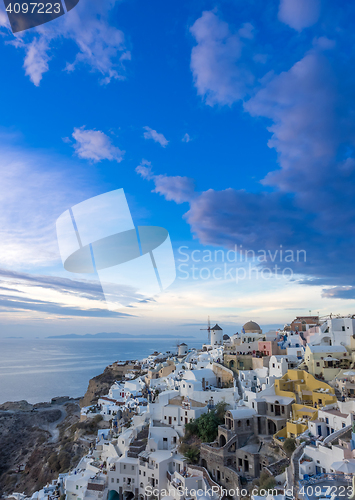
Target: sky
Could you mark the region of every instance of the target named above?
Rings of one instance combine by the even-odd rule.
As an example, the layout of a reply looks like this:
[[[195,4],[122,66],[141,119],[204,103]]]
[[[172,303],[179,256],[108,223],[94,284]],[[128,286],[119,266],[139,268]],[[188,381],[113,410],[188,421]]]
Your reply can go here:
[[[355,302],[354,254],[355,224],[355,153],[354,36],[355,5],[351,2],[332,2],[325,0],[242,0],[224,1],[194,0],[174,2],[129,0],[83,0],[66,15],[28,31],[12,34],[2,2],[0,6],[1,95],[0,134],[0,336],[41,336],[71,333],[119,332],[140,335],[154,334],[203,336],[208,315],[231,335],[251,318],[267,330],[288,324],[298,315],[353,314]],[[176,281],[160,295],[108,310],[97,275],[81,276],[64,270],[56,237],[56,220],[64,211],[89,198],[123,187],[135,225],[157,225],[168,229],[176,259]]]

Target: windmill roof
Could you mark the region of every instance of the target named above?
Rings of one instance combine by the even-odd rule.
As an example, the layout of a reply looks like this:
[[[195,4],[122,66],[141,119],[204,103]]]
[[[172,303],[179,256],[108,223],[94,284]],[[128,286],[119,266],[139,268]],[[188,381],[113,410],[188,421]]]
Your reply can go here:
[[[222,327],[221,329],[217,323],[213,328],[210,329],[213,330],[222,330]]]

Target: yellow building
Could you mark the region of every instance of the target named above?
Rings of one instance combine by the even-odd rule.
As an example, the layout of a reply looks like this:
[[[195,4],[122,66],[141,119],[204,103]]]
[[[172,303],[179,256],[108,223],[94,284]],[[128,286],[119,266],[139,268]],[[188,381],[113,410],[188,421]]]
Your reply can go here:
[[[310,406],[297,404],[292,404],[292,414],[286,424],[286,426],[273,436],[277,438],[297,437],[308,429],[308,421],[312,421],[317,419],[318,415],[318,409],[314,408]]]
[[[302,370],[288,370],[286,374],[279,379],[275,380],[275,391],[276,395],[290,397],[294,398],[295,402],[299,404],[321,407],[336,402],[335,390],[326,383],[318,380],[311,374]]]
[[[308,420],[316,420],[318,416],[318,408],[331,404],[337,401],[334,389],[327,384],[316,379],[310,373],[300,370],[289,370],[282,378],[275,380],[275,391],[276,395],[294,398],[295,402],[292,406],[292,414],[287,422],[285,427],[273,436],[281,440],[288,437],[297,437],[308,429]]]
[[[304,362],[306,365],[310,374],[323,377],[325,381],[333,380],[339,373],[341,369],[349,368],[351,361],[351,356],[344,346],[331,346],[327,345],[317,346],[313,346],[307,345],[305,351]]]

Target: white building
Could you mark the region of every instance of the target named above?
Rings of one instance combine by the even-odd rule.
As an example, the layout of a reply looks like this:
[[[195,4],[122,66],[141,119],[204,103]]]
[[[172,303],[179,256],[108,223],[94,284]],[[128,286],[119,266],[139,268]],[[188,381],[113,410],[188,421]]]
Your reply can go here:
[[[354,334],[355,330],[355,318],[344,317],[340,318],[329,318],[319,327],[315,327],[307,331],[306,337],[308,344],[317,345],[337,345],[350,346],[351,338]]]
[[[295,369],[299,365],[300,361],[297,356],[293,355],[271,355],[269,362],[269,377],[280,378],[286,373],[287,373],[288,369]]]
[[[210,339],[211,346],[222,346],[223,344],[223,329],[217,324],[212,328],[211,329],[210,333],[211,337],[211,341]]]
[[[187,344],[183,343],[182,343],[178,345],[178,356],[180,357],[184,356],[188,354],[188,348]]]

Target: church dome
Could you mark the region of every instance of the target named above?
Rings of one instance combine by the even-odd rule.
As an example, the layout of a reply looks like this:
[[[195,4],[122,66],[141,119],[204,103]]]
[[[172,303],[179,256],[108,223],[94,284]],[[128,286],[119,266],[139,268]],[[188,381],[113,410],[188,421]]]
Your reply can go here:
[[[246,333],[262,333],[262,331],[260,327],[256,322],[252,321],[248,321],[248,322],[244,324],[243,328]]]

